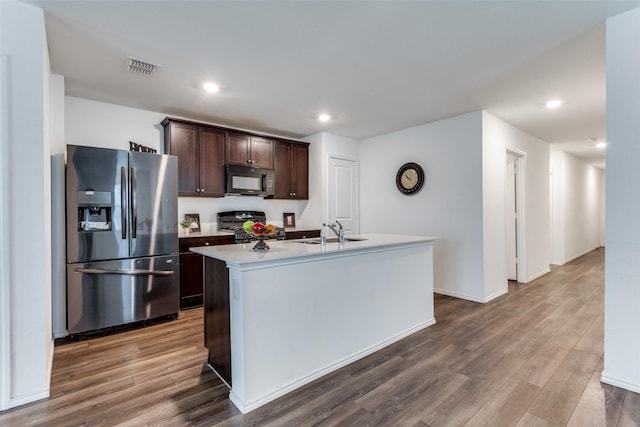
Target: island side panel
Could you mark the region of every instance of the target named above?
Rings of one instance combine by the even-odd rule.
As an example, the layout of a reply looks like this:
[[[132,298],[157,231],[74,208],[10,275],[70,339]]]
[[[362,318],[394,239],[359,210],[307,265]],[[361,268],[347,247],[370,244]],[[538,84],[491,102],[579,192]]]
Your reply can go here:
[[[311,261],[286,263],[258,268],[229,268],[233,292],[231,300],[233,365],[234,384],[230,398],[242,412],[248,412],[317,378],[382,348],[435,322],[433,311],[433,248],[432,243],[363,253],[349,253]]]
[[[225,262],[216,259],[205,257],[204,274],[205,278],[204,301],[204,324],[205,346],[209,351],[208,362],[219,375],[231,386],[232,382],[231,356],[230,323],[229,278],[229,273]]]

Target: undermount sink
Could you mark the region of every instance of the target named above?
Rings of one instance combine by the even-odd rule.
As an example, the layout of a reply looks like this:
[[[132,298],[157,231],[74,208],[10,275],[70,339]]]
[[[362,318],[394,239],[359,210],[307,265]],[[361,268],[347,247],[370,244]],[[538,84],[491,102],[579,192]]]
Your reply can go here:
[[[314,239],[309,239],[297,240],[298,243],[311,244],[321,244],[321,239],[319,238],[312,238]],[[352,241],[361,241],[368,240],[365,238],[345,237],[345,241],[347,242]],[[336,237],[326,238],[326,243],[336,243],[340,240]]]

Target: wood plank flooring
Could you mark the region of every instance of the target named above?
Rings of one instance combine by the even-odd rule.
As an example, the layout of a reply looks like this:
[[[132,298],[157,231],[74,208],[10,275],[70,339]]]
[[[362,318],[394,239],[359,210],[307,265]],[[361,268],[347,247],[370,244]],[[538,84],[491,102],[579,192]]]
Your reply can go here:
[[[485,305],[443,296],[434,298],[437,324],[316,381],[244,416],[228,400],[228,388],[206,367],[207,353],[203,346],[202,309],[185,310],[175,321],[114,335],[55,347],[50,398],[0,414],[0,426],[188,426],[366,426],[600,426],[615,427],[640,426],[640,395],[600,383],[599,378],[603,368],[603,333],[604,249],[596,250],[564,266],[553,266],[552,272],[527,285],[510,283],[509,294]]]

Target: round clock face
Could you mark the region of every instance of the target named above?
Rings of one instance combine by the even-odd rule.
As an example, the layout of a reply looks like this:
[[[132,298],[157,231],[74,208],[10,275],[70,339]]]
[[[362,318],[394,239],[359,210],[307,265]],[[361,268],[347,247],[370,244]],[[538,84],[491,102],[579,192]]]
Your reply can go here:
[[[396,177],[396,184],[399,191],[404,194],[414,194],[420,191],[424,183],[424,172],[421,166],[416,163],[406,163],[399,168]]]

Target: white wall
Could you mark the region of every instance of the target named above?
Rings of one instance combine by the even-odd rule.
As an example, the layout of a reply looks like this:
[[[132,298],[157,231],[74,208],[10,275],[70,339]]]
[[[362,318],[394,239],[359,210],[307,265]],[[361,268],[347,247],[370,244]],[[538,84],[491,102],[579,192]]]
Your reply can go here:
[[[326,175],[325,166],[322,160],[324,150],[323,141],[324,133],[318,133],[304,138],[305,141],[310,143],[309,150],[309,174],[308,178],[310,197],[307,204],[304,209],[304,219],[306,223],[320,228],[325,221],[323,221],[323,210],[327,202],[327,196],[323,185]]]
[[[562,265],[601,246],[603,241],[602,230],[602,220],[604,197],[604,172],[562,151],[551,151],[552,187],[551,193],[552,239],[552,263]]]
[[[564,244],[565,244],[564,232],[565,222],[565,213],[564,209],[565,191],[568,189],[564,183],[564,164],[565,158],[562,151],[550,151],[550,205],[551,235],[551,263],[558,265],[564,264],[565,252]]]
[[[483,116],[483,150],[484,180],[485,248],[486,266],[493,265],[493,269],[486,268],[487,282],[486,296],[490,296],[499,291],[501,282],[502,260],[506,259],[504,231],[505,223],[505,212],[504,201],[506,152],[508,149],[525,155],[525,170],[520,172],[524,181],[525,205],[523,211],[525,228],[524,233],[526,259],[520,260],[519,268],[524,268],[524,276],[528,282],[549,272],[551,249],[550,243],[549,166],[550,147],[548,143],[533,136],[484,111]]]
[[[602,190],[600,194],[600,227],[600,247],[604,247],[606,239],[606,173],[603,171],[601,174],[602,179],[601,182]]]
[[[362,140],[360,146],[360,196],[361,232],[411,234],[438,237],[434,250],[434,287],[437,292],[476,301],[485,301],[483,277],[482,146],[482,112],[474,112],[452,118]],[[398,168],[406,162],[417,162],[424,168],[426,176],[426,184],[419,194],[409,196],[402,195],[396,188],[395,179]]]
[[[483,221],[483,263],[484,299],[488,301],[508,292],[507,269],[505,196],[506,188],[506,144],[508,137],[504,128],[504,122],[483,111],[482,116],[482,199]]]
[[[526,167],[523,172],[527,197],[524,209],[526,218],[526,244],[525,277],[531,280],[549,271],[550,248],[549,195],[549,144],[532,136],[485,112],[475,112],[448,119],[363,140],[360,146],[361,232],[412,233],[438,237],[434,252],[435,262],[435,292],[480,302],[486,302],[507,292],[505,218],[505,169],[507,148],[526,155]],[[397,169],[408,160],[422,165],[427,175],[425,189],[413,196],[404,196],[396,190],[395,179]]]
[[[66,150],[64,128],[64,110],[65,95],[64,77],[59,75],[51,75],[51,142],[50,146],[51,156],[51,223],[52,281],[51,293],[52,305],[52,326],[54,338],[66,336],[66,270],[65,266],[66,258],[65,184],[65,156]]]
[[[329,158],[338,158],[358,162],[359,158],[359,151],[360,141],[349,138],[324,132],[305,137],[305,141],[312,143],[310,150],[310,167],[309,186],[316,192],[316,196],[310,198],[309,203],[305,211],[312,224],[321,225],[324,223],[328,223],[334,218],[329,218],[328,206],[329,188]],[[354,234],[358,234],[358,230],[354,230]]]
[[[3,228],[2,232],[3,286],[2,327],[0,331],[2,335],[2,392],[1,409],[20,405],[48,396],[53,347],[51,332],[51,225],[48,213],[51,209],[49,132],[50,128],[49,68],[43,10],[19,2],[11,0],[0,2],[1,35],[2,43],[2,138],[3,169],[2,192]]]
[[[65,131],[67,144],[114,148],[129,150],[129,140],[164,152],[164,129],[160,124],[167,115],[162,113],[148,111],[72,97],[66,97],[65,108]],[[316,222],[317,214],[307,208],[308,201],[268,200],[255,197],[238,197],[230,196],[222,198],[179,198],[178,213],[180,218],[186,213],[198,213],[204,226],[212,226],[216,221],[216,214],[221,211],[239,209],[262,210],[267,214],[267,220],[277,225],[282,225],[284,212],[292,212],[296,214],[296,228],[317,228],[322,224]],[[319,197],[315,187],[310,183],[310,198]],[[318,167],[310,164],[310,169]],[[316,148],[310,147],[312,151]]]
[[[162,153],[164,149],[164,134],[161,122],[167,115],[118,105],[92,101],[85,99],[67,96],[65,100],[65,130],[66,144],[79,145],[129,150],[129,140],[157,150]]]
[[[44,292],[42,301],[43,309],[42,316],[43,336],[44,347],[43,356],[49,356],[45,362],[46,374],[46,392],[48,397],[53,363],[54,349],[52,317],[52,225],[51,218],[41,214],[45,212],[52,212],[51,158],[51,150],[53,127],[52,118],[52,110],[55,103],[52,88],[52,78],[44,18],[40,13],[35,13],[38,22],[37,27],[41,28],[42,70],[42,77],[43,85],[42,92],[43,100],[42,109],[43,129],[42,133],[43,143],[38,151],[42,156],[42,175],[38,177],[42,185],[42,209],[40,213],[43,233],[41,234],[43,255],[42,262],[44,270],[42,287]],[[30,402],[36,397],[32,395],[26,399]],[[34,202],[39,198],[35,195]]]
[[[640,179],[640,145],[637,140],[640,132],[640,44],[640,8],[606,20],[607,94],[607,146],[606,212],[605,306],[604,363],[603,382],[640,393],[640,292],[640,200],[637,190]]]

